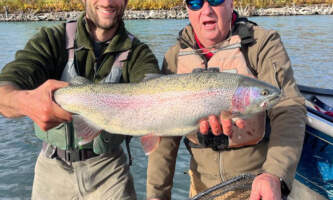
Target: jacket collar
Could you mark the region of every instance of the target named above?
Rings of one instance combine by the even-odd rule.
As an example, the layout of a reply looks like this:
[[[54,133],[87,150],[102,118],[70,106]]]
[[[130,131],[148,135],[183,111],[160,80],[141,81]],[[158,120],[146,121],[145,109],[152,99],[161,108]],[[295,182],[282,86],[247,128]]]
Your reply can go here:
[[[122,21],[119,26],[119,27],[114,36],[108,43],[109,43],[104,53],[109,53],[123,51],[129,50],[132,46],[132,40],[129,38],[128,33],[125,28],[125,25],[123,21]],[[89,34],[88,30],[88,23],[86,23],[85,14],[84,12],[78,19],[77,24],[78,22],[76,37],[77,45],[77,49],[81,49],[82,48],[86,49],[93,50],[93,41]]]
[[[199,48],[198,47],[196,43],[196,42],[193,29],[190,23],[186,27],[179,32],[179,35],[177,39],[179,41],[181,48],[185,48],[189,47],[195,49]]]

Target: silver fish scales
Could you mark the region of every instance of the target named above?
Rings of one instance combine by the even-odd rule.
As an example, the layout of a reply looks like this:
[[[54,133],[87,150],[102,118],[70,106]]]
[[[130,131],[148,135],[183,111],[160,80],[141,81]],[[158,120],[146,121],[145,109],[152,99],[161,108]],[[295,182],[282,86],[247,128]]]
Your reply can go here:
[[[74,85],[57,90],[54,95],[55,101],[64,109],[68,111],[79,115],[97,127],[111,133],[139,136],[145,135],[151,133],[161,136],[181,136],[197,130],[199,121],[211,115],[218,115],[222,112],[227,113],[227,117],[245,117],[270,108],[277,103],[281,94],[279,89],[259,80],[236,74],[221,72],[218,73],[205,72],[199,73],[168,75],[150,79],[139,83],[113,84],[90,84]]]

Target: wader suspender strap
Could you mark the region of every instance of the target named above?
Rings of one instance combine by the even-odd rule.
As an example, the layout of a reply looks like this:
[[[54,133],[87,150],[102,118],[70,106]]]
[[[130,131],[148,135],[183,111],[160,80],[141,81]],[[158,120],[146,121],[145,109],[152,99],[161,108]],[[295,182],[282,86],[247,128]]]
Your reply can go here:
[[[130,162],[128,163],[130,167],[132,165],[132,161],[133,159],[132,158],[129,143],[130,145],[130,141],[132,138],[132,136],[125,136],[126,149],[128,154],[129,161]]]
[[[111,69],[111,73],[103,80],[103,82],[112,83],[119,83],[122,73],[123,63],[127,58],[130,52],[130,50],[128,50],[123,52],[122,52],[117,55],[113,65]],[[128,155],[129,163],[128,163],[130,167],[132,164],[132,158],[129,144],[132,137],[133,136],[126,135],[125,138],[126,148]],[[133,40],[134,37],[133,36],[129,34],[129,37]]]
[[[234,26],[233,31],[234,32],[236,28],[238,29],[237,31],[239,36],[241,37],[241,50],[245,58],[245,60],[249,70],[250,70],[255,77],[259,76],[258,75],[257,71],[252,67],[249,61],[248,57],[246,53],[248,46],[254,43],[255,41],[253,33],[253,30],[248,30],[250,29],[246,26],[245,25],[246,23],[250,23],[254,26],[256,26],[258,25],[254,22],[247,19],[246,17],[237,17],[237,19],[235,23],[236,25]],[[235,26],[237,25],[238,23],[238,26]],[[238,12],[237,15],[238,16]]]
[[[74,59],[75,38],[77,26],[77,22],[75,21],[70,21],[66,23],[66,49],[68,52],[68,59]]]
[[[127,58],[130,51],[131,50],[128,50],[117,54],[114,62],[111,69],[111,73],[108,74],[102,81],[102,82],[109,83],[119,83],[122,75],[122,69],[124,64],[123,64],[124,62]]]
[[[75,50],[75,38],[77,26],[77,22],[75,21],[70,21],[66,22],[66,49],[68,52],[68,60],[71,59],[73,60],[75,55],[74,48]],[[65,123],[65,129],[66,139],[69,145],[69,151],[73,151],[74,148],[73,147],[74,138],[73,133],[73,128],[72,124],[68,123]]]
[[[119,68],[122,68],[123,62],[123,61],[127,59],[128,55],[130,52],[130,50],[128,50],[118,55],[116,59],[113,68],[112,66],[112,70],[116,70],[119,71]],[[125,140],[126,148],[128,155],[129,163],[128,163],[130,167],[132,164],[132,160],[133,160],[131,155],[130,146],[130,142],[132,138],[132,136],[128,135],[126,137],[125,135]],[[134,40],[134,36],[132,34],[128,33],[129,38],[133,41]],[[106,78],[109,79],[109,76]]]

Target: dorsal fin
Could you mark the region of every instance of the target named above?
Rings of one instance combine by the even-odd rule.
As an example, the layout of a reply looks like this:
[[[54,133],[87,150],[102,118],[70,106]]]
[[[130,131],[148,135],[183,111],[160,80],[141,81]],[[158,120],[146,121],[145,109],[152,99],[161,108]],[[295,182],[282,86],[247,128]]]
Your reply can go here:
[[[163,74],[153,73],[147,73],[149,74],[145,74],[145,76],[143,80],[143,81],[152,80],[150,79],[160,78],[161,76],[165,76]]]
[[[90,84],[93,82],[84,77],[80,76],[75,76],[74,78],[70,80],[70,84],[73,85],[89,84]]]

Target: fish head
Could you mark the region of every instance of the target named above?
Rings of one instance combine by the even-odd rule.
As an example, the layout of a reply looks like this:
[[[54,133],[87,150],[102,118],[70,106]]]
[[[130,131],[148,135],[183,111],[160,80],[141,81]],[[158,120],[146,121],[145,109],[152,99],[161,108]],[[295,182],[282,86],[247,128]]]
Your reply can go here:
[[[249,115],[264,111],[269,109],[273,107],[279,100],[281,96],[281,90],[265,82],[261,81],[251,78],[246,78],[241,81],[234,94],[232,100],[232,113],[240,113],[240,115]]]

